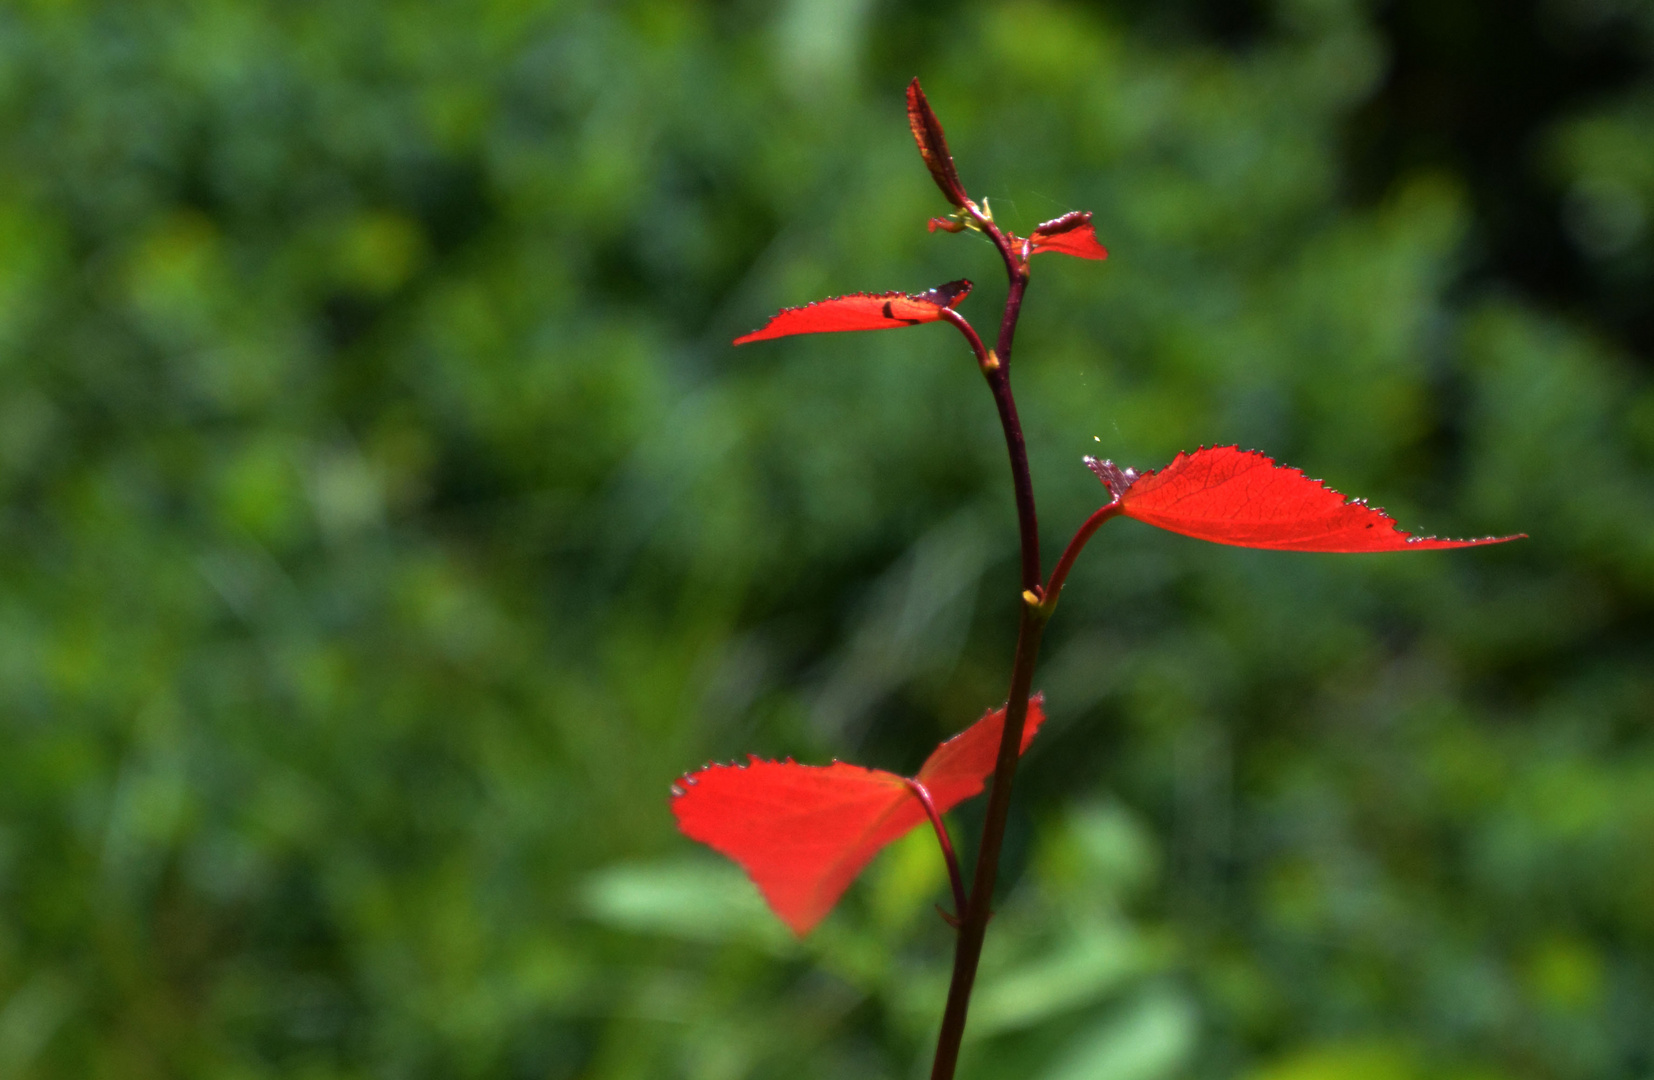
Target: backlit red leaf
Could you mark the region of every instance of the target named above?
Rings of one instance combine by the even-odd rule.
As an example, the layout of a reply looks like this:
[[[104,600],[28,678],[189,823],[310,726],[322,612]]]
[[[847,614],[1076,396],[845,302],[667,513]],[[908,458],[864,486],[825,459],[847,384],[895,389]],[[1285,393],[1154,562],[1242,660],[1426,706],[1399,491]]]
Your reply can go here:
[[[1003,708],[989,713],[980,721],[940,745],[925,761],[915,779],[926,787],[939,813],[981,792],[986,779],[994,772],[1005,715]],[[1043,721],[1043,696],[1037,695],[1030,699],[1029,708],[1018,753],[1025,752]]]
[[[674,790],[672,807],[682,833],[730,857],[747,872],[777,915],[799,936],[806,934],[829,912],[846,888],[878,851],[927,819],[923,807],[900,775],[838,762],[822,767],[752,758],[748,765],[712,765],[686,776]],[[939,814],[981,791],[986,777],[992,774],[1005,715],[1001,707],[940,746],[925,763],[916,779],[926,787]],[[1044,719],[1041,698],[1031,698],[1022,743],[1024,751]]]
[[[968,280],[959,280],[916,294],[893,292],[878,294],[860,293],[818,301],[798,307],[784,309],[771,318],[764,327],[735,339],[734,345],[798,334],[895,328],[936,321],[942,318],[942,312],[957,305],[969,292],[972,286]]]
[[[947,146],[941,125],[921,89],[919,81],[915,76],[907,90],[907,113],[911,129],[919,150],[937,185],[947,200],[954,206],[962,209],[967,205],[968,199]]]
[[[1295,468],[1280,466],[1263,454],[1230,446],[1180,453],[1166,468],[1133,479],[1120,499],[1124,515],[1170,531],[1218,543],[1247,547],[1313,552],[1355,553],[1454,548],[1504,542],[1521,536],[1457,540],[1417,537],[1403,531],[1385,511],[1346,497]],[[1093,470],[1119,495],[1119,469],[1087,459]]]
[[[1085,259],[1101,260],[1108,258],[1108,252],[1097,239],[1091,221],[1092,213],[1083,211],[1074,211],[1038,226],[1030,236],[1032,254],[1049,251],[1058,252]]]

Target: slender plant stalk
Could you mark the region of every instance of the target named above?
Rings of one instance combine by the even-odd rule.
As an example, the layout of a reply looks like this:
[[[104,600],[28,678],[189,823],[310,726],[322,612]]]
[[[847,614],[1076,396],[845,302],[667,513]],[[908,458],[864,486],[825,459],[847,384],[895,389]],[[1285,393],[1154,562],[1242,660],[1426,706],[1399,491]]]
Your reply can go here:
[[[1041,576],[1037,510],[1028,466],[1025,442],[1010,384],[1010,365],[1015,333],[1029,276],[1025,259],[1019,257],[1008,237],[990,220],[984,220],[984,229],[999,249],[1006,267],[1009,285],[994,355],[998,363],[984,371],[1001,420],[1011,465],[1020,539],[1023,590],[1039,593]]]
[[[1117,496],[1114,500],[1094,512],[1079,528],[1063,552],[1044,588],[1041,605],[1048,619],[1054,610],[1067,576],[1080,552],[1093,535],[1106,521],[1123,512],[1123,505]]]
[[[1041,570],[1037,511],[1028,467],[1025,443],[1010,385],[1007,360],[1001,355],[998,367],[987,372],[987,377],[1005,434],[1011,465],[1021,547],[1021,575],[1022,589],[1038,597],[1041,590]],[[1001,342],[1008,336],[1002,333]]]
[[[1009,286],[995,351],[986,354],[979,338],[961,317],[948,319],[962,330],[976,355],[998,409],[1010,460],[1021,547],[1022,608],[1007,708],[970,895],[958,928],[954,964],[931,1075],[933,1080],[953,1080],[988,922],[1040,642],[1050,611],[1044,604],[1036,506],[1023,435],[1009,379],[1011,351],[1028,277],[1025,258],[1020,258],[1007,238],[990,220],[970,207],[978,226],[995,242],[1006,264]]]
[[[933,1080],[953,1080],[988,920],[1009,807],[1012,785],[1025,722],[1034,669],[1046,618],[1036,604],[1024,603],[1002,738],[968,905],[957,934],[954,964],[931,1076]]]

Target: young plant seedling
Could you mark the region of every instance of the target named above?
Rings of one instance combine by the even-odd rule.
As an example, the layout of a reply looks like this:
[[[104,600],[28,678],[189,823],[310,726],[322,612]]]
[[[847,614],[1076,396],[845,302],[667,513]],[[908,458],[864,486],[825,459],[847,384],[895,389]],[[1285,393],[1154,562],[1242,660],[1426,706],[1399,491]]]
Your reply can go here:
[[[1042,574],[1035,500],[1010,377],[1012,346],[1033,256],[1049,251],[1097,261],[1107,257],[1087,212],[1073,211],[1038,226],[1025,239],[1000,229],[986,204],[971,201],[958,175],[940,124],[915,78],[907,88],[907,114],[919,151],[953,213],[929,221],[930,230],[981,232],[996,246],[1007,272],[1008,289],[996,342],[990,349],[956,307],[972,287],[962,279],[916,293],[858,293],[783,310],[735,345],[812,332],[889,329],[946,321],[963,334],[997,406],[1009,455],[1020,542],[1020,619],[1007,703],[938,748],[913,778],[838,762],[822,767],[752,759],[747,766],[710,766],[685,776],[673,790],[672,807],[682,832],[736,861],[752,878],[775,913],[801,937],[817,925],[876,852],[929,819],[949,871],[955,911],[942,913],[957,934],[952,975],[932,1070],[932,1080],[952,1080],[993,897],[1017,761],[1043,721],[1043,701],[1030,690],[1041,637],[1074,562],[1095,531],[1111,517],[1126,516],[1166,530],[1221,544],[1291,551],[1347,553],[1435,550],[1504,542],[1520,536],[1449,540],[1408,535],[1388,516],[1260,453],[1228,445],[1180,453],[1161,470],[1142,472],[1086,457],[1108,500],[1079,527],[1047,579]],[[967,890],[942,815],[979,791],[993,777],[972,882]]]

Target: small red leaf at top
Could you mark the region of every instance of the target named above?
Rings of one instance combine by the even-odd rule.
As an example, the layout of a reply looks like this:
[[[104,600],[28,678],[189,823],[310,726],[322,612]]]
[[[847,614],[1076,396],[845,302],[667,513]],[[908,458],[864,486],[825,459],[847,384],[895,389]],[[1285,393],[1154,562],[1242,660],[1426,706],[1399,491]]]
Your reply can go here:
[[[797,935],[804,936],[828,913],[851,882],[879,850],[926,820],[926,812],[903,778],[889,772],[836,762],[825,767],[753,759],[745,766],[712,765],[684,777],[673,793],[672,808],[683,834],[708,845],[739,864],[759,888],[772,909]],[[1005,711],[1002,707],[938,747],[915,778],[924,784],[939,814],[981,791],[985,778],[993,772]],[[1024,750],[1045,718],[1040,697],[1031,698],[1022,743]]]
[[[916,76],[907,88],[907,113],[911,129],[919,150],[937,185],[947,200],[956,207],[962,209],[968,204],[968,199],[947,146],[941,124],[929,104],[921,88],[919,80]]]
[[[813,302],[802,306],[784,309],[771,318],[764,327],[735,339],[734,345],[798,334],[895,328],[936,321],[942,318],[943,310],[953,308],[970,292],[971,282],[961,279],[915,294],[892,292],[878,294],[860,293]]]
[[[1233,546],[1312,552],[1353,553],[1456,548],[1504,542],[1526,535],[1459,540],[1416,537],[1403,531],[1385,511],[1346,497],[1297,469],[1278,465],[1266,455],[1229,446],[1180,453],[1166,468],[1135,478],[1119,497],[1124,515],[1173,532]]]
[[[1091,222],[1092,214],[1087,211],[1074,211],[1039,225],[1030,236],[1030,254],[1052,251],[1086,259],[1102,260],[1108,258],[1108,252],[1097,239]]]

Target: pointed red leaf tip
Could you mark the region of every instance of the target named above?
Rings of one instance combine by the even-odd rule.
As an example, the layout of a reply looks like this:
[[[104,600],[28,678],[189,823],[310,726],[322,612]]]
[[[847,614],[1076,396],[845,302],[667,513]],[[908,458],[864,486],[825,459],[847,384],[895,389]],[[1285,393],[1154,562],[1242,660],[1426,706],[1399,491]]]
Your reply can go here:
[[[1109,257],[1106,248],[1097,240],[1092,223],[1092,213],[1087,211],[1074,211],[1037,226],[1030,237],[1032,254],[1048,251],[1058,252],[1085,259],[1101,260]]]
[[[971,291],[972,282],[961,279],[918,293],[889,292],[880,294],[860,293],[813,302],[802,306],[784,309],[771,318],[764,327],[735,339],[735,345],[792,335],[826,332],[884,329],[915,325],[940,320],[944,310],[953,308]]]
[[[673,789],[672,808],[682,832],[735,861],[746,871],[777,915],[800,937],[808,933],[833,907],[844,891],[877,852],[927,819],[923,806],[900,775],[838,762],[823,767],[751,758],[749,765],[711,765],[688,775]],[[914,778],[927,789],[938,814],[981,792],[986,779],[994,770],[1006,712],[1001,707],[937,747]],[[1020,750],[1025,751],[1044,719],[1042,696],[1031,697]]]
[[[1311,552],[1352,553],[1442,549],[1484,545],[1523,538],[1525,534],[1464,540],[1417,537],[1403,531],[1383,510],[1346,497],[1297,469],[1278,465],[1266,455],[1229,446],[1180,453],[1165,469],[1136,476],[1111,464],[1087,458],[1086,463],[1121,501],[1123,514],[1166,530],[1218,543],[1246,547]]]
[[[946,199],[957,208],[964,209],[969,201],[947,146],[941,124],[929,105],[916,76],[907,87],[907,113],[911,129],[919,150],[937,185]]]

